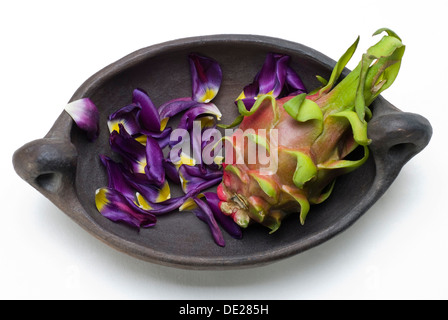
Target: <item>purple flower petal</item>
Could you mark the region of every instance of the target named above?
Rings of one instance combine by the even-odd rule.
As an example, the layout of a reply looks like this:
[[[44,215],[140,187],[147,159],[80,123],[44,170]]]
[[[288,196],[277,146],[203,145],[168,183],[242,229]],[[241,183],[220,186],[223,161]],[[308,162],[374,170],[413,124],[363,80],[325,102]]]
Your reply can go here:
[[[144,134],[151,137],[152,138],[156,140],[163,139],[164,139],[168,136],[169,137],[171,133],[172,129],[171,127],[168,127],[163,130],[164,131],[156,132],[151,132],[143,131]]]
[[[163,186],[159,188],[154,185],[150,183],[146,183],[143,181],[133,180],[129,182],[141,196],[143,196],[145,200],[149,203],[162,203],[171,198],[171,195],[169,183],[166,181]]]
[[[108,157],[104,155],[100,155],[101,161],[106,168],[108,176],[108,188],[116,190],[121,193],[126,197],[131,200],[135,198],[135,191],[132,186],[131,182],[133,181],[129,179],[129,175],[130,174],[126,175],[126,170],[123,165],[114,161]]]
[[[146,132],[144,133],[148,136],[156,140],[162,150],[164,148],[169,144],[170,140],[170,137],[172,130],[171,126],[166,128],[164,128],[164,130],[158,133]]]
[[[219,178],[223,176],[223,174],[222,170],[213,170],[208,167],[191,166],[183,165],[183,173],[188,177],[196,177],[200,178],[204,180],[211,180],[217,178]]]
[[[164,119],[170,118],[178,114],[191,108],[201,104],[201,103],[198,102],[191,99],[190,97],[185,97],[187,98],[180,98],[168,101],[159,107],[158,110],[160,118],[163,122]]]
[[[243,91],[236,100],[242,100],[248,111],[252,107],[256,100],[256,98],[262,95],[269,94],[276,98],[293,93],[304,93],[306,90],[300,78],[291,67],[288,66],[290,57],[286,55],[271,53],[269,53],[266,57],[262,68],[254,78],[253,82],[245,87]]]
[[[141,109],[140,105],[132,104],[127,106],[126,106],[111,114],[108,119],[108,123],[109,131],[111,132],[115,131],[119,132],[119,124],[122,124],[126,131],[131,135],[133,135],[141,133],[141,127],[137,119],[137,115]]]
[[[256,97],[247,97],[249,98],[240,99],[243,103],[246,108],[247,111],[250,111],[255,103],[256,101]]]
[[[302,81],[295,71],[290,67],[287,68],[286,77],[286,81],[285,85],[287,93],[287,95],[293,95],[291,94],[297,95],[303,93],[307,93],[307,91]]]
[[[197,217],[208,224],[214,240],[218,245],[224,247],[225,245],[225,241],[222,234],[217,222],[211,209],[205,202],[198,198],[194,198],[195,203],[197,204],[198,208],[193,210]]]
[[[259,89],[258,95],[271,94],[275,97],[278,97],[282,91],[286,76],[286,71],[289,60],[289,56],[274,54],[268,54],[265,60],[265,62],[260,72],[258,77]]]
[[[82,99],[76,100],[66,105],[65,110],[71,117],[79,128],[86,132],[89,140],[93,141],[98,137],[99,133],[99,112],[97,108],[93,102],[88,98],[84,98]]]
[[[259,74],[257,74],[257,75],[252,83],[246,86],[243,90],[244,96],[247,98],[254,98],[258,95],[259,91],[259,85],[258,78]]]
[[[222,171],[211,172],[211,171],[201,174],[201,172],[199,168],[185,165],[181,165],[178,170],[182,188],[185,194],[191,194],[196,195],[205,190],[221,182],[222,180]]]
[[[166,175],[170,180],[176,184],[180,184],[181,183],[180,180],[179,173],[176,167],[171,161],[170,159],[165,159],[163,160],[163,164],[165,171]]]
[[[212,211],[214,216],[216,220],[223,228],[226,232],[230,234],[233,238],[238,239],[242,239],[242,232],[241,228],[237,225],[231,217],[224,214],[219,207],[220,200],[217,194],[213,192],[205,192],[203,194],[206,200],[208,205]]]
[[[167,182],[160,188],[151,183],[148,179],[136,178],[132,173],[125,169],[123,165],[112,160],[108,156],[101,155],[100,157],[107,170],[108,176],[108,187],[117,190],[130,200],[135,200],[136,192],[140,193],[144,198],[151,202],[156,203],[164,201],[170,198],[170,189]]]
[[[218,63],[214,60],[210,58],[193,53],[189,55],[190,68],[192,84],[192,100],[199,102],[203,102],[208,103],[217,95],[222,81],[222,71]]]
[[[140,143],[127,133],[123,126],[124,125],[119,124],[119,132],[113,131],[110,135],[110,144],[113,151],[117,153],[122,157],[125,167],[133,173],[136,174],[141,174],[145,175],[146,159],[146,150],[145,146]]]
[[[98,211],[104,216],[113,221],[118,222],[122,222],[138,228],[154,226],[157,220],[155,215],[140,208],[118,191],[110,188],[99,188],[96,192],[95,200]]]
[[[151,213],[158,216],[159,215],[165,214],[173,211],[179,208],[191,195],[186,195],[169,199],[165,201],[158,203],[145,203],[146,210]]]
[[[148,178],[150,182],[154,183],[158,187],[162,187],[165,182],[165,172],[163,164],[164,156],[162,150],[156,140],[148,136],[146,144],[146,166],[145,171]]]
[[[149,131],[156,132],[161,132],[161,123],[159,113],[157,108],[155,107],[147,93],[140,89],[135,89],[133,92],[133,103],[138,105],[142,108],[139,113],[138,118],[143,128]]]
[[[192,130],[193,126],[193,122],[200,116],[207,115],[214,115],[219,121],[223,115],[220,111],[217,106],[212,103],[208,103],[206,104],[202,104],[195,107],[186,111],[182,117],[178,126],[178,129],[184,129],[188,131]]]

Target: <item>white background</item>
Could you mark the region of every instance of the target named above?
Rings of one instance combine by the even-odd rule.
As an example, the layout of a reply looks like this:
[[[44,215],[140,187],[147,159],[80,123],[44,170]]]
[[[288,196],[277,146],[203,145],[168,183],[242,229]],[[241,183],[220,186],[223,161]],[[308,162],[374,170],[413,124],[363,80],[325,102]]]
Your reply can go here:
[[[448,125],[447,80],[448,76],[447,43],[448,20],[445,1],[295,1],[112,1],[1,1],[0,3],[0,74],[2,155],[1,159],[0,266],[0,298],[8,299],[448,299],[448,211],[446,207],[447,191]],[[34,189],[16,175],[11,162],[13,152],[25,143],[44,136],[74,92],[85,80],[100,69],[133,51],[157,43],[189,36],[228,33],[267,35],[305,44],[337,60],[358,35],[362,37],[357,53],[348,66],[353,69],[362,52],[376,40],[370,37],[380,27],[389,27],[400,35],[407,47],[400,73],[395,83],[383,96],[402,110],[422,114],[432,123],[434,134],[429,146],[407,164],[386,194],[353,226],[330,241],[304,253],[264,267],[235,271],[198,271],[180,270],[147,263],[118,252],[92,237]]]

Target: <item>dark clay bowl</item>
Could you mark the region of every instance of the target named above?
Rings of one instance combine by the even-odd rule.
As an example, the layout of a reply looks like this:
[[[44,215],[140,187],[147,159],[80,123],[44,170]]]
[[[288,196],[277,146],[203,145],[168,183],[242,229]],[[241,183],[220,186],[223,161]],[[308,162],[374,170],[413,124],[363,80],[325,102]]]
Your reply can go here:
[[[194,269],[223,269],[259,266],[303,252],[331,238],[349,227],[374,204],[396,178],[403,165],[427,145],[432,135],[432,129],[428,121],[420,115],[400,111],[380,96],[372,105],[373,117],[369,123],[368,135],[372,139],[371,156],[366,164],[354,172],[338,179],[332,196],[323,204],[312,207],[305,225],[301,226],[297,215],[292,215],[284,221],[281,228],[271,236],[266,228],[255,226],[246,229],[242,240],[233,239],[224,232],[226,243],[224,248],[217,246],[212,239],[208,227],[189,212],[176,212],[160,217],[155,227],[138,231],[125,225],[112,222],[102,216],[95,207],[95,190],[107,185],[107,177],[98,155],[112,153],[108,143],[108,132],[106,121],[109,114],[130,102],[133,88],[141,88],[147,91],[156,106],[174,98],[191,96],[190,76],[187,56],[191,51],[212,57],[220,63],[223,71],[223,82],[219,93],[213,102],[222,110],[224,123],[230,123],[238,113],[233,101],[240,93],[244,85],[250,83],[262,64],[268,51],[291,55],[291,66],[298,72],[308,89],[313,89],[319,85],[314,75],[319,75],[328,78],[335,63],[332,59],[303,45],[269,37],[246,35],[218,35],[183,39],[164,43],[139,50],[108,66],[91,77],[76,91],[70,101],[85,97],[90,97],[100,110],[101,132],[99,139],[92,143],[87,141],[83,132],[79,131],[67,113],[63,112],[45,137],[26,144],[13,155],[13,163],[17,173],[86,230],[109,245],[127,254],[151,262],[169,266]]]

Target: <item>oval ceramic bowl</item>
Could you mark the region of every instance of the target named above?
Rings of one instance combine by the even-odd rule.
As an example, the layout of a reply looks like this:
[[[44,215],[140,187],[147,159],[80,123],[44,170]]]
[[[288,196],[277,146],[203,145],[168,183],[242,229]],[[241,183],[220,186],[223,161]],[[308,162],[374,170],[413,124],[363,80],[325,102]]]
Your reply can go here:
[[[269,52],[283,53],[291,56],[291,65],[299,74],[309,90],[318,86],[316,74],[328,78],[335,63],[332,59],[306,46],[276,38],[248,35],[218,35],[175,40],[139,50],[108,66],[91,77],[76,91],[70,101],[85,97],[90,97],[100,110],[100,137],[93,143],[87,141],[84,134],[75,126],[69,115],[63,112],[45,137],[28,143],[14,153],[13,162],[17,173],[86,230],[109,245],[129,255],[154,263],[182,268],[201,269],[223,269],[259,266],[303,252],[331,238],[351,226],[387,189],[399,173],[403,165],[426,146],[432,134],[431,126],[423,116],[400,111],[380,96],[372,105],[373,117],[369,123],[368,133],[371,140],[371,156],[366,164],[352,173],[338,179],[332,196],[324,204],[313,206],[304,226],[300,225],[297,215],[292,215],[285,220],[278,231],[270,235],[265,227],[252,226],[245,230],[242,240],[233,239],[224,232],[226,243],[224,248],[216,245],[210,235],[208,227],[189,212],[174,212],[159,218],[156,226],[138,231],[125,225],[112,222],[102,216],[95,207],[95,190],[108,184],[106,173],[99,160],[98,154],[111,154],[108,139],[107,117],[112,112],[129,103],[134,88],[141,88],[147,91],[156,105],[178,97],[191,96],[190,76],[187,55],[193,51],[216,59],[221,65],[223,72],[222,88],[213,102],[222,110],[224,123],[230,123],[238,113],[233,101],[245,85],[251,82]]]

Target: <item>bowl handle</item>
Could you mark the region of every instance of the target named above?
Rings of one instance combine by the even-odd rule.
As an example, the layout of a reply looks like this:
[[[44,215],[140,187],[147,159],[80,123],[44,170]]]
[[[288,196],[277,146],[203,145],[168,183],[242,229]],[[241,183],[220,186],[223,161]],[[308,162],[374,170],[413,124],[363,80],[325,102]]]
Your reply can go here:
[[[372,142],[370,147],[376,160],[377,170],[388,170],[383,174],[397,175],[402,167],[414,156],[424,149],[431,139],[432,133],[432,128],[428,120],[419,114],[398,111],[386,114],[383,114],[373,118],[369,123],[368,130],[368,135]]]
[[[70,141],[51,138],[43,138],[27,143],[15,152],[13,156],[13,162],[14,168],[19,176],[41,192],[45,194],[55,195],[63,190],[67,186],[73,186],[75,172],[77,160],[77,151],[74,145]]]

